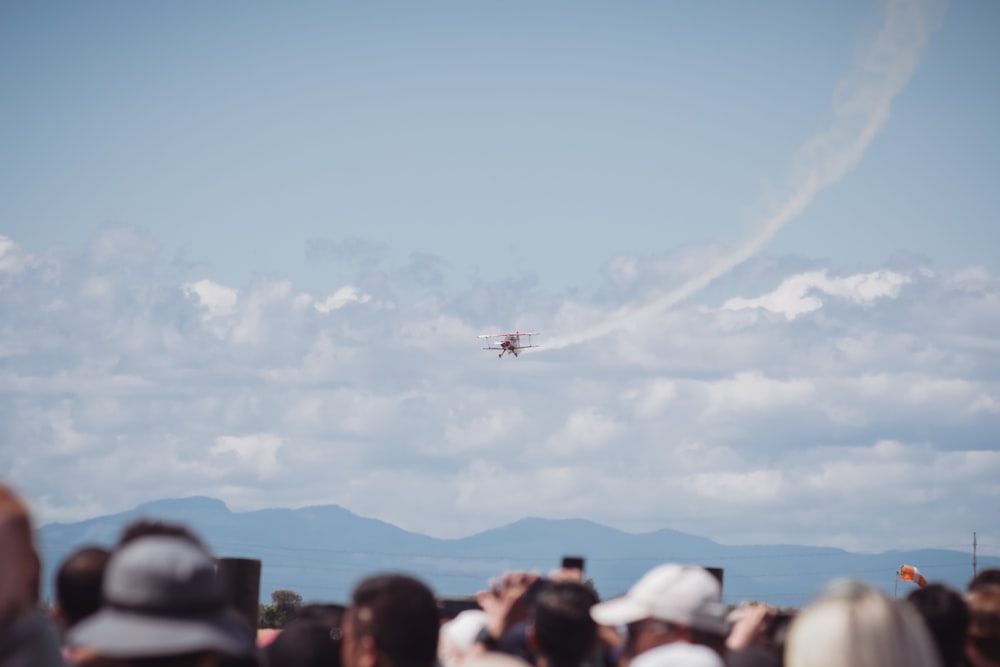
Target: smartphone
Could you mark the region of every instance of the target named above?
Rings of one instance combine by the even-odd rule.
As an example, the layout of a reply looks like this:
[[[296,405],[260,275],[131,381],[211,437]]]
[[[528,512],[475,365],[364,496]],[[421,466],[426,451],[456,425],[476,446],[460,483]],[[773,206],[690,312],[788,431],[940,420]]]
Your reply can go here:
[[[564,569],[575,569],[583,572],[585,568],[585,560],[583,557],[575,556],[563,556],[561,566]]]

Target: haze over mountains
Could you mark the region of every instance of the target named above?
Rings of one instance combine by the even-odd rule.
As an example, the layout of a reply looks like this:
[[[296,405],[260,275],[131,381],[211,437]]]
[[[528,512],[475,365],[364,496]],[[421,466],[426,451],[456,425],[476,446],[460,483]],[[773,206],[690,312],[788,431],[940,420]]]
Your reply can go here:
[[[724,595],[727,603],[761,599],[780,606],[802,606],[833,578],[852,577],[868,581],[892,595],[897,587],[895,571],[903,563],[917,566],[932,581],[941,581],[961,589],[972,575],[972,553],[935,549],[858,554],[832,548],[789,545],[724,545],[702,537],[665,529],[636,535],[581,519],[557,520],[530,518],[460,539],[441,539],[410,532],[379,520],[362,517],[336,505],[233,513],[222,501],[204,497],[152,501],[125,512],[69,524],[46,524],[38,530],[45,570],[45,597],[50,597],[54,569],[70,551],[85,544],[112,545],[125,525],[139,516],[181,522],[193,528],[218,555],[262,560],[261,599],[266,602],[275,589],[290,589],[302,594],[305,601],[345,601],[353,585],[364,575],[378,571],[406,571],[422,577],[443,597],[470,595],[485,588],[489,578],[512,568],[547,572],[557,566],[562,555],[581,555],[587,558],[587,573],[603,598],[621,594],[652,565],[672,561],[724,568]],[[1000,567],[1000,557],[978,557],[978,568]],[[898,595],[906,594],[914,584],[898,581]]]

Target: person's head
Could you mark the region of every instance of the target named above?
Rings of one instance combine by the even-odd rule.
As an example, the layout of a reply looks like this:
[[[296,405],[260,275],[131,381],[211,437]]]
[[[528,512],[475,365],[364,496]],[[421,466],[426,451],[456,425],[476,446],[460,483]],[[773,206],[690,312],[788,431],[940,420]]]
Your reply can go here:
[[[353,591],[351,604],[344,618],[343,631],[342,660],[345,667],[433,667],[436,661],[439,630],[439,613],[433,592],[423,583],[411,577],[397,574],[374,575],[361,581]]]
[[[593,589],[581,583],[569,581],[560,581],[546,583],[539,591],[535,601],[531,626],[533,639],[539,653],[554,667],[577,667],[595,645],[597,626],[590,614],[591,607],[598,603],[598,598]]]
[[[341,638],[338,630],[315,618],[311,619],[298,618],[286,626],[278,636],[261,651],[263,667],[341,667]]]
[[[958,592],[940,584],[931,584],[910,592],[907,598],[924,620],[939,651],[944,667],[956,667],[962,663],[965,647],[965,643],[969,622],[969,612],[964,599]]]
[[[790,627],[785,650],[786,667],[840,667],[844,665],[855,667],[940,667],[940,661],[929,632],[921,618],[908,602],[895,603],[871,587],[856,581],[836,582],[819,598],[796,616]]]
[[[970,581],[967,586],[967,591],[971,592],[980,588],[993,585],[1000,585],[1000,568],[988,568],[977,573]]]
[[[101,592],[105,568],[110,556],[110,550],[97,546],[86,546],[75,550],[60,565],[55,576],[55,587],[56,603],[54,614],[62,629],[68,629],[84,618],[96,612],[101,605]]]
[[[103,599],[101,609],[72,628],[67,635],[71,645],[100,657],[134,664],[213,665],[223,656],[241,657],[252,655],[255,649],[253,638],[236,611],[228,607],[221,587],[215,576],[215,560],[206,550],[182,537],[158,535],[136,538],[114,551],[106,567],[102,591]]]
[[[728,632],[729,626],[725,619],[727,610],[721,602],[721,587],[717,579],[705,569],[700,567],[665,564],[657,567],[645,574],[624,596],[595,605],[591,610],[591,615],[598,624],[613,626],[626,626],[628,630],[626,652],[632,656],[637,656],[655,647],[676,642],[701,643],[703,637],[718,638],[720,643]]]
[[[341,667],[342,622],[346,607],[340,604],[326,603],[310,603],[300,607],[297,616],[269,641],[261,650],[262,667]]]
[[[967,594],[966,599],[969,611],[969,623],[966,653],[969,662],[976,667],[1000,667],[1000,584],[985,585],[985,583]]]
[[[339,635],[339,628],[341,627],[346,608],[344,605],[333,603],[308,603],[300,607],[295,620],[304,621],[308,621],[316,624],[323,625],[331,629],[337,628]]]
[[[32,521],[27,507],[13,490],[0,483],[0,622],[33,607],[38,600],[40,579],[40,562],[34,543]]]

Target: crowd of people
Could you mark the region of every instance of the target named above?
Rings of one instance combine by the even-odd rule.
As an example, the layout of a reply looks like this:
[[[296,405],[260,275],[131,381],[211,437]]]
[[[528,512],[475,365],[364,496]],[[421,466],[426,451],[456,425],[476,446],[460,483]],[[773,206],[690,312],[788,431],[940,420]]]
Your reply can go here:
[[[257,617],[234,606],[218,575],[217,562],[200,538],[183,525],[141,519],[127,527],[113,548],[81,547],[60,564],[55,581],[55,604],[47,614],[39,609],[41,567],[30,514],[24,502],[8,487],[0,484],[0,667],[766,667],[1000,667],[1000,570],[983,570],[961,592],[933,582],[902,599],[891,599],[860,581],[835,581],[821,596],[796,614],[782,613],[764,604],[725,605],[719,580],[703,567],[667,563],[651,569],[620,597],[601,601],[576,568],[561,569],[544,578],[529,572],[504,573],[476,597],[477,606],[445,619],[433,590],[416,577],[399,573],[374,574],[360,580],[346,604],[307,604],[280,632],[263,637],[257,631]]]

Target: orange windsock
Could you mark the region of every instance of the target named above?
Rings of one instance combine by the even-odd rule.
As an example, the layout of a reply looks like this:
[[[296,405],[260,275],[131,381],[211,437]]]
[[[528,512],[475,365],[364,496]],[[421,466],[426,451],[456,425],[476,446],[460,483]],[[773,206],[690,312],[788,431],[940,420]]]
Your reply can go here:
[[[904,564],[900,568],[898,574],[901,580],[912,581],[921,587],[926,586],[927,582],[926,578],[920,572],[916,567]]]

